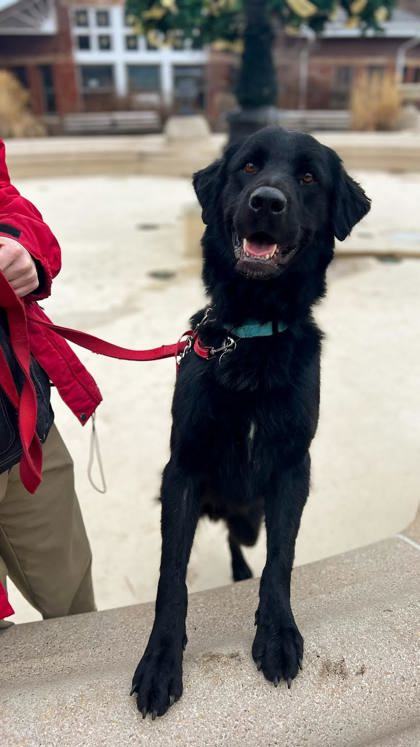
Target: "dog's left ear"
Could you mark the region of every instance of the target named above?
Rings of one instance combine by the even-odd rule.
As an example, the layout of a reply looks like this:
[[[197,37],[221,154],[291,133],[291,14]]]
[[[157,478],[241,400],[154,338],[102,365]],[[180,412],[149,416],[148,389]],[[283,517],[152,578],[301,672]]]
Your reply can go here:
[[[215,161],[207,167],[197,172],[193,176],[193,186],[202,209],[202,219],[205,224],[210,223],[212,212],[216,205],[217,199],[224,185],[227,164],[237,148],[236,144],[226,148],[221,158]]]
[[[337,155],[334,152],[336,169],[335,190],[333,198],[333,228],[336,238],[342,241],[348,236],[355,225],[369,212],[371,205],[371,200],[367,196],[362,188],[346,171]]]

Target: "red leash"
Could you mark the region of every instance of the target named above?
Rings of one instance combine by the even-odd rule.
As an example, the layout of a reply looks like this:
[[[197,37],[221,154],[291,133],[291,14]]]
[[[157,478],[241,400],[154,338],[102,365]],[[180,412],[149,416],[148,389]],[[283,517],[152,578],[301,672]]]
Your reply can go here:
[[[66,327],[57,325],[36,319],[35,323],[46,327],[68,340],[95,353],[109,357],[125,360],[136,361],[147,361],[158,360],[173,357],[178,358],[185,350],[188,345],[192,335],[192,331],[185,332],[178,342],[173,344],[160,346],[156,348],[141,350],[132,349],[119,346],[87,333]]]

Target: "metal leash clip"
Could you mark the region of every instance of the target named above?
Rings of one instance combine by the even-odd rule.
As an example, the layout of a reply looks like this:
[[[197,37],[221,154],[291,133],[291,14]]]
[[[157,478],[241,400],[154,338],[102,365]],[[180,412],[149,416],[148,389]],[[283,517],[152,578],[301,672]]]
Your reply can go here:
[[[190,331],[188,331],[182,335],[178,342],[180,343],[185,340],[186,344],[183,350],[177,353],[176,358],[176,364],[178,368],[181,362],[188,354],[192,349],[195,337]]]
[[[210,351],[211,355],[218,355],[216,354],[221,353],[219,360],[219,366],[222,360],[225,355],[232,352],[236,349],[237,343],[235,339],[229,336],[225,340],[222,346],[218,348],[211,347]]]

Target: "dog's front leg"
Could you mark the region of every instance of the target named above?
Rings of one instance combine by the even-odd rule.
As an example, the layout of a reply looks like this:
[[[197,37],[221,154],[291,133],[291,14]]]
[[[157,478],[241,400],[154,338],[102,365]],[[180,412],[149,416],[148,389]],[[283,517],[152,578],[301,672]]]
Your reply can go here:
[[[256,614],[256,622],[257,630],[253,644],[252,653],[258,669],[262,669],[266,678],[277,686],[282,677],[290,687],[291,681],[297,674],[303,654],[303,639],[296,625],[290,603],[290,585],[295,543],[302,513],[309,490],[310,458],[308,453],[298,464],[279,470],[271,491],[266,500],[267,558],[260,585],[259,604]]]
[[[167,710],[182,694],[182,668],[183,650],[187,643],[186,630],[187,597],[186,576],[187,566],[200,510],[199,495],[199,486],[197,480],[186,474],[172,459],[164,470],[161,498],[162,502],[162,548],[160,574],[156,601],[154,625],[145,651],[133,677],[132,693],[136,692],[138,708],[145,717],[149,711],[153,717],[163,715]]]

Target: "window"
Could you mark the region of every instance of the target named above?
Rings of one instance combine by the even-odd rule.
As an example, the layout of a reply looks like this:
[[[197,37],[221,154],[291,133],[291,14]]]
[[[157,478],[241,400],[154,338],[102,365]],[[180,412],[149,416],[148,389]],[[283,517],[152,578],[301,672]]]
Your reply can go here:
[[[125,27],[130,28],[132,28],[134,24],[135,20],[135,18],[131,12],[125,11],[124,16],[124,21]]]
[[[152,35],[148,34],[146,37],[146,46],[147,50],[151,51],[159,49],[157,43],[155,43],[155,37]]]
[[[405,66],[403,76],[403,83],[420,83],[420,67]]]
[[[159,49],[162,45],[164,38],[162,34],[158,31],[149,31],[145,38],[146,44],[146,48],[149,50],[155,50]],[[173,48],[173,41],[171,45]]]
[[[109,27],[110,25],[110,20],[109,11],[107,10],[97,10],[96,13],[96,23],[98,27]]]
[[[138,48],[138,37],[134,35],[127,35],[125,39],[125,43],[126,49],[130,51],[137,50]]]
[[[340,88],[347,88],[351,85],[352,77],[352,68],[348,66],[338,66],[335,70],[335,84]]]
[[[353,78],[353,67],[345,65],[347,66],[337,66],[334,71],[333,87],[331,93],[331,107],[335,109],[346,109],[349,105],[351,91]]]
[[[106,35],[102,34],[98,36],[98,44],[99,50],[104,51],[108,51],[112,49],[111,39],[111,35]]]
[[[194,50],[198,50],[203,48],[203,40],[199,29],[194,29],[193,33],[192,34],[192,40],[191,45]]]
[[[178,50],[184,50],[186,45],[186,41],[183,33],[181,32],[175,32],[173,37],[172,44],[173,49]]]
[[[54,84],[52,67],[49,65],[43,65],[39,68],[41,75],[43,89],[44,107],[46,112],[51,113],[56,112],[56,102]]]
[[[79,50],[90,50],[91,48],[91,40],[89,36],[87,35],[80,35],[78,36],[77,37],[77,46]]]
[[[88,13],[87,9],[77,9],[74,13],[74,22],[76,26],[81,27],[88,27],[89,23]]]
[[[81,78],[82,82],[82,88],[85,93],[97,93],[112,92],[114,89],[114,82],[113,67],[110,65],[85,65],[80,67]]]
[[[131,93],[138,92],[160,92],[160,65],[129,65],[127,68],[128,73],[129,89]]]
[[[176,109],[183,113],[190,113],[203,110],[205,104],[204,87],[204,67],[201,65],[174,65],[174,96]]]

